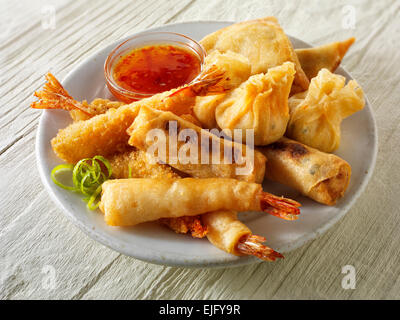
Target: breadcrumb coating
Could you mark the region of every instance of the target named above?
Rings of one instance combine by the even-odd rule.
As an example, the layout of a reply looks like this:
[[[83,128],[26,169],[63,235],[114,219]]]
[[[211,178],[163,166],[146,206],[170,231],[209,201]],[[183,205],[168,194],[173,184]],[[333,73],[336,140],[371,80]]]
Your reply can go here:
[[[180,178],[180,175],[174,171],[171,167],[165,164],[156,163],[152,163],[150,155],[143,151],[132,148],[132,149],[114,155],[109,158],[110,164],[112,168],[112,174],[114,178],[121,179],[130,177],[133,178]],[[198,214],[197,216],[187,216],[176,218],[168,218],[160,219],[159,222],[165,225],[177,233],[185,234],[190,233],[192,237],[199,238],[205,237],[208,231],[208,227],[202,222],[201,218]]]

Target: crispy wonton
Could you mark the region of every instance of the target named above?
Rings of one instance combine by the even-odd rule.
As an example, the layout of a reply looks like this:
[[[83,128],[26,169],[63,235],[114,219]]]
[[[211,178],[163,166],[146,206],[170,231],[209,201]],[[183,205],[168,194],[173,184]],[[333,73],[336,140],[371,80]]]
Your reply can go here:
[[[248,58],[252,67],[252,74],[265,73],[272,67],[278,66],[285,62],[289,61],[294,63],[296,72],[294,82],[294,86],[301,88],[303,91],[308,89],[309,81],[301,66],[290,41],[280,26],[275,17],[267,17],[265,18],[237,23],[210,34],[203,38],[200,42],[209,54],[216,49],[221,52],[225,52],[229,50],[240,54]]]
[[[290,118],[286,133],[287,136],[302,143],[325,152],[332,152],[339,147],[341,133],[340,126],[343,119],[362,109],[365,104],[362,90],[355,80],[351,80],[345,85],[346,79],[342,76],[332,73],[326,69],[322,69],[315,78],[313,78],[310,84],[309,90],[292,96],[289,100]]]
[[[353,37],[341,42],[336,42],[323,45],[318,47],[302,49],[296,49],[295,51],[297,55],[300,62],[302,68],[305,73],[310,80],[316,76],[321,69],[325,68],[332,72],[334,72],[341,62],[344,56],[350,47],[355,41],[355,37]]]

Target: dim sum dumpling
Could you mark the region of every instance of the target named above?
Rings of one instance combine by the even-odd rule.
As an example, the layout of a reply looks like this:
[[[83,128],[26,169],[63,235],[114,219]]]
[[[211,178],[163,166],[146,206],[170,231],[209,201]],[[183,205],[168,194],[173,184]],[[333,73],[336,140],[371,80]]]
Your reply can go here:
[[[289,98],[290,118],[287,129],[286,136],[310,146],[325,152],[332,152],[339,147],[341,133],[340,126],[343,119],[362,109],[365,104],[362,90],[359,86],[356,81],[352,80],[345,85],[346,79],[342,76],[334,74],[327,69],[323,69],[319,72],[317,77],[313,78],[308,91],[297,94]]]
[[[241,83],[247,80],[251,75],[251,65],[248,59],[244,56],[235,52],[229,51],[222,53],[217,50],[213,50],[205,59],[206,66],[216,65],[224,71],[227,78],[229,78],[229,82],[230,88],[234,88],[238,87]]]
[[[266,73],[269,68],[278,66],[287,61],[294,62],[296,72],[294,82],[299,87],[303,90],[307,90],[309,84],[309,80],[303,71],[290,41],[280,26],[276,17],[265,17],[265,18],[237,23],[219,30],[204,37],[200,42],[207,52],[210,53],[215,50],[222,52],[231,51],[238,53],[248,58],[252,67],[251,73],[254,75],[260,73]]]
[[[236,88],[250,77],[251,73],[251,66],[249,60],[240,54],[229,51],[222,53],[217,50],[214,50],[206,57],[205,62],[206,65],[210,65],[215,64],[222,68],[225,72],[226,77],[229,78],[231,88]],[[215,110],[218,104],[223,100],[226,95],[225,93],[221,94],[199,97],[201,96],[196,97],[195,105],[193,107],[193,112],[204,128],[212,129],[217,127],[215,116]]]
[[[344,41],[331,43],[324,45],[312,48],[300,49],[296,49],[295,51],[300,62],[302,68],[305,73],[310,80],[316,76],[321,69],[325,68],[332,72],[334,72],[341,62],[344,56],[348,50],[355,41],[354,36]]]
[[[290,62],[286,62],[280,66],[269,69],[268,73],[251,76],[247,81],[226,95],[216,108],[215,114],[217,125],[229,135],[233,129],[243,129],[242,138],[244,143],[246,136],[245,129],[254,129],[254,141],[255,145],[266,145],[275,141],[282,137],[285,132],[289,118],[288,98],[295,72],[294,64]]]

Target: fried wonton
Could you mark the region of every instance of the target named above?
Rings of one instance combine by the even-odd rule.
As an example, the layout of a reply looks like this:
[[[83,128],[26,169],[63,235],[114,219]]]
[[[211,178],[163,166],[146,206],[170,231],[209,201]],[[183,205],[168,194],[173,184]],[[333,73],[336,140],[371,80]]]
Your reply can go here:
[[[247,80],[251,75],[251,65],[248,59],[244,56],[235,52],[229,51],[222,53],[217,50],[213,50],[205,59],[205,63],[207,66],[216,65],[220,68],[225,71],[225,76],[229,79],[230,87],[235,88],[239,86],[243,82]]]
[[[353,37],[341,42],[336,42],[323,45],[318,47],[302,49],[296,49],[295,51],[300,62],[302,68],[305,73],[310,80],[316,76],[321,69],[325,68],[332,72],[334,72],[341,62],[344,56],[350,47],[355,41],[355,37]]]
[[[364,108],[365,102],[363,95],[363,91],[356,81],[352,80],[345,85],[346,79],[342,76],[332,73],[326,69],[322,69],[315,78],[312,79],[308,91],[297,94],[289,98],[290,118],[286,133],[288,137],[325,152],[332,152],[339,147],[341,133],[340,126],[343,119]]]
[[[217,125],[227,133],[231,135],[233,129],[241,129],[243,142],[246,142],[246,129],[254,129],[254,141],[255,145],[266,145],[275,141],[282,137],[285,133],[289,117],[288,99],[295,72],[293,63],[286,62],[280,66],[272,68],[265,74],[262,73],[252,76],[245,82],[241,86],[227,94],[225,98],[220,102],[216,108],[215,114]]]
[[[237,23],[217,31],[203,38],[200,42],[209,54],[216,49],[223,53],[229,50],[240,54],[248,58],[252,67],[251,74],[266,73],[270,67],[278,66],[285,62],[289,61],[294,63],[296,72],[294,82],[296,86],[304,90],[308,89],[309,81],[302,68],[290,41],[280,26],[275,17],[267,17],[265,18]]]
[[[229,51],[222,53],[217,50],[213,50],[207,57],[205,61],[206,65],[210,65],[214,64],[222,67],[226,72],[226,76],[229,80],[232,88],[236,88],[250,77],[251,73],[251,66],[249,60],[245,57],[239,54]],[[203,128],[217,128],[217,125],[215,117],[215,110],[218,105],[224,98],[227,94],[223,94],[200,97],[196,97],[195,105],[193,107],[193,111]]]

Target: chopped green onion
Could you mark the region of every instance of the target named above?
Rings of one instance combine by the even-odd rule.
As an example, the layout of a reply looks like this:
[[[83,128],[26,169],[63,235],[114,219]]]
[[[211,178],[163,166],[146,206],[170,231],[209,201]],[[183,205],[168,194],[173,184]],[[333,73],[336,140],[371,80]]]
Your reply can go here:
[[[87,204],[87,207],[91,210],[95,210],[99,206],[100,202],[99,200],[96,204],[93,204],[102,190],[102,187],[101,184],[91,196]]]
[[[132,169],[129,165],[128,170],[128,177],[129,179],[132,178]]]
[[[63,164],[56,166],[51,172],[51,178],[54,183],[60,187],[67,190],[74,191],[78,191],[78,188],[76,187],[67,186],[58,181],[55,176],[58,173],[68,171],[72,172],[73,170],[73,165],[71,164]]]
[[[83,200],[87,203],[87,207],[91,210],[95,210],[99,205],[99,200],[96,204],[95,202],[102,190],[102,184],[112,176],[112,169],[108,160],[101,156],[94,156],[96,157],[82,159],[74,166],[71,164],[62,164],[55,167],[51,173],[51,178],[55,184],[62,188],[75,192],[80,192],[86,196]],[[72,177],[73,187],[64,185],[56,179],[56,174],[67,171],[72,172]],[[106,173],[103,172],[102,166],[106,169]]]

